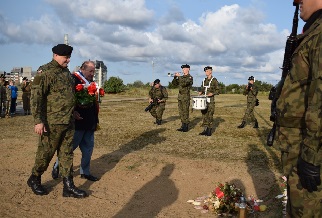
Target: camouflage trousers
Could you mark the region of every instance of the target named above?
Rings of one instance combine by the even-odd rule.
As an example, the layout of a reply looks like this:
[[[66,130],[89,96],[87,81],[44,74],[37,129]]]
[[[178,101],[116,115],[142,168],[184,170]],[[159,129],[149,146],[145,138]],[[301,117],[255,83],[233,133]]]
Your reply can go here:
[[[51,161],[57,150],[57,154],[59,161],[59,165],[60,173],[62,177],[66,177],[70,176],[72,172],[73,160],[73,143],[74,127],[74,123],[69,125],[50,125],[46,128],[47,132],[46,132],[41,136],[39,138],[38,148],[36,154],[35,162],[34,166],[32,170],[32,174],[38,176],[42,175],[47,169]]]
[[[215,109],[215,105],[214,102],[210,102],[212,103],[207,103],[207,108],[205,110],[201,110],[202,115],[203,119],[203,121],[202,126],[205,127],[212,128],[213,124],[213,117]]]
[[[22,96],[23,104],[23,110],[26,111],[30,111],[30,103],[31,93],[29,92],[23,92]]]
[[[281,158],[284,174],[288,178],[287,187],[288,196],[287,209],[288,215],[293,218],[294,217],[322,217],[322,185],[318,186],[318,191],[310,193],[305,189],[303,189],[299,180],[297,173],[297,163],[298,157],[300,153],[300,147],[302,140],[303,136],[303,132],[299,129],[295,128],[279,127],[278,126],[276,134],[276,141],[275,146],[278,146],[282,153]],[[321,169],[321,176],[322,174],[322,167]]]
[[[160,103],[160,104],[153,106],[151,110],[150,109],[150,114],[155,118],[158,120],[162,120],[163,113],[165,109],[165,103]]]
[[[255,106],[253,102],[248,102],[247,104],[247,108],[245,112],[245,114],[243,118],[243,121],[247,122],[245,123],[249,122],[253,122],[257,121],[257,120],[254,115],[254,110]]]
[[[189,122],[189,112],[190,102],[190,98],[186,99],[178,99],[178,105],[179,115],[182,123],[184,123],[188,124]]]
[[[5,116],[10,116],[10,108],[11,104],[11,100],[11,99],[4,102],[5,110]]]

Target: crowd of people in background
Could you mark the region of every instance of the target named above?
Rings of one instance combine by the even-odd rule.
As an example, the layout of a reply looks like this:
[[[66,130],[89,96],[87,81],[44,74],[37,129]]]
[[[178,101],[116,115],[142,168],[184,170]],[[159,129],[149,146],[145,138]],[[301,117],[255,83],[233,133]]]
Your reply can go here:
[[[16,114],[17,106],[18,91],[19,91],[17,86],[15,85],[15,81],[11,79],[10,80],[6,80],[6,78],[5,74],[1,74],[0,77],[0,118],[10,118],[14,115]],[[23,108],[26,108],[24,115],[29,115],[31,114],[30,109],[30,91],[31,83],[29,82],[24,82],[29,80],[25,77],[23,78],[23,82],[21,85],[21,90],[23,93],[22,97],[23,103]]]

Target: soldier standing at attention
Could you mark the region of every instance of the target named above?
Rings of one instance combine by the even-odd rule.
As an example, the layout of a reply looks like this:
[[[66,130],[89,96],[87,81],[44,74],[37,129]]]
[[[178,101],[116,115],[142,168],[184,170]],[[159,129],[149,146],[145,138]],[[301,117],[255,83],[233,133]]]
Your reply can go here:
[[[202,126],[205,128],[203,132],[199,133],[199,135],[211,136],[212,134],[213,118],[215,107],[215,98],[214,96],[219,94],[219,89],[218,82],[216,78],[212,76],[212,67],[208,66],[207,65],[204,69],[206,76],[206,77],[203,81],[201,86],[201,90],[198,95],[205,95],[207,98],[207,107],[205,110],[201,110],[202,115],[203,117],[203,121]]]
[[[322,184],[321,186],[322,141],[322,69],[321,65],[322,61],[322,0],[299,0],[300,12],[300,17],[305,23],[302,34],[298,35],[298,45],[292,56],[292,65],[290,70],[286,77],[276,105],[277,115],[276,143],[281,151],[284,175],[288,177],[287,184],[288,197],[287,208],[288,215],[291,217],[322,217]]]
[[[2,117],[2,115],[4,100],[6,94],[4,84],[5,80],[5,76],[6,75],[2,74],[0,76],[0,120]]]
[[[258,128],[258,122],[254,115],[254,109],[256,105],[257,96],[258,92],[257,88],[254,84],[254,77],[252,76],[251,75],[248,79],[249,82],[247,86],[246,86],[243,94],[246,95],[247,95],[247,108],[241,124],[237,127],[239,128],[243,128],[245,127],[247,122],[250,120],[250,122],[254,122],[254,124],[253,128]]]
[[[31,83],[29,82],[27,77],[24,77],[22,80],[21,89],[23,93],[22,94],[23,107],[24,111],[24,115],[29,115],[31,114],[30,107],[31,90]]]
[[[179,113],[181,120],[182,125],[181,126],[177,131],[187,132],[189,130],[188,126],[189,122],[189,116],[190,96],[190,91],[192,87],[193,83],[193,77],[189,74],[190,68],[191,67],[187,64],[181,66],[183,73],[181,77],[179,73],[175,73],[174,80],[173,78],[172,84],[179,87],[178,102],[178,107]]]
[[[35,163],[32,169],[32,173],[27,182],[28,185],[36,195],[44,195],[48,194],[47,190],[41,185],[41,176],[47,170],[48,166],[56,151],[59,159],[59,166],[60,172],[63,178],[63,197],[69,197],[82,198],[87,196],[86,192],[75,187],[72,174],[73,158],[74,119],[73,115],[75,103],[75,98],[74,81],[68,67],[73,47],[63,44],[59,44],[52,48],[53,56],[53,60],[38,69],[38,74],[35,76],[32,88],[32,113],[34,120],[34,130],[39,136],[38,148],[36,154]]]
[[[156,124],[159,125],[161,125],[162,120],[162,116],[165,109],[166,100],[168,99],[168,93],[166,88],[160,84],[160,80],[158,79],[156,79],[153,84],[153,86],[149,92],[149,103],[153,103],[153,107],[151,108],[150,113],[156,120]]]
[[[9,83],[9,81],[5,81],[4,83],[4,87],[6,92],[4,93],[6,94],[3,102],[4,102],[5,112],[5,116],[6,118],[10,118],[11,117],[10,114],[11,98],[11,92],[12,94],[11,89]]]

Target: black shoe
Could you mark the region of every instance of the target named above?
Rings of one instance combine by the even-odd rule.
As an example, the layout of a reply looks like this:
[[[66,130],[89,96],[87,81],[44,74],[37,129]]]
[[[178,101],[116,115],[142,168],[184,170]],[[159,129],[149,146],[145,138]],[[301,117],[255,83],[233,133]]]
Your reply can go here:
[[[246,122],[245,121],[241,121],[243,122],[237,127],[240,128],[244,128],[246,126]]]
[[[211,128],[207,128],[207,130],[205,136],[211,136],[212,134],[212,129]]]
[[[254,125],[253,128],[259,128],[257,120],[256,120]]]
[[[188,132],[189,128],[188,129],[188,124],[185,123],[183,124],[183,128],[182,132]]]
[[[207,127],[203,130],[204,131],[198,134],[200,135],[206,135],[207,131]]]
[[[77,188],[74,184],[72,176],[68,176],[70,177],[64,177],[63,180],[64,187],[63,188],[63,197],[69,197],[80,198],[84,198],[88,196],[86,192]]]
[[[81,174],[81,178],[86,179],[92,181],[99,181],[99,178],[96,177],[92,175],[89,175]]]
[[[184,124],[182,123],[181,127],[178,129],[176,130],[179,131],[183,131],[183,128]]]
[[[161,120],[156,120],[156,124],[159,125],[161,125]]]
[[[53,167],[52,174],[52,178],[55,180],[59,178],[59,167],[55,168],[55,164]]]
[[[46,189],[41,185],[41,176],[39,176],[31,175],[27,182],[28,185],[36,195],[47,195],[48,193]]]

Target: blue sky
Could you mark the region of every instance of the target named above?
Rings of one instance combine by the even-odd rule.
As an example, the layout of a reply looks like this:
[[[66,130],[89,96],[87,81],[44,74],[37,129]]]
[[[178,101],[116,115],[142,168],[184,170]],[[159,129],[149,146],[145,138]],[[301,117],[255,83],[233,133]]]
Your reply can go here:
[[[93,1],[75,0],[30,0],[26,1],[16,0],[0,0],[0,48],[1,54],[0,71],[10,72],[14,67],[31,66],[34,71],[41,65],[50,61],[52,57],[51,48],[58,43],[63,43],[64,34],[68,34],[70,43],[74,49],[69,67],[71,71],[85,60],[102,60],[108,67],[108,76],[118,76],[127,84],[139,80],[146,83],[159,78],[162,84],[167,85],[171,78],[167,76],[168,72],[178,72],[182,64],[190,64],[195,86],[199,86],[204,76],[203,68],[208,65],[213,67],[213,75],[221,82],[228,84],[236,83],[243,84],[247,83],[247,78],[252,75],[259,80],[273,84],[277,83],[280,77],[286,39],[290,33],[294,11],[294,7],[291,0],[117,0],[97,0]],[[303,24],[300,20],[298,33],[302,31]]]

